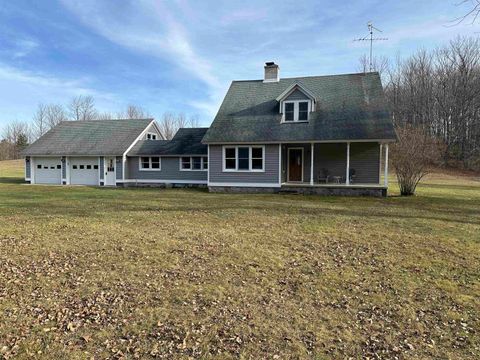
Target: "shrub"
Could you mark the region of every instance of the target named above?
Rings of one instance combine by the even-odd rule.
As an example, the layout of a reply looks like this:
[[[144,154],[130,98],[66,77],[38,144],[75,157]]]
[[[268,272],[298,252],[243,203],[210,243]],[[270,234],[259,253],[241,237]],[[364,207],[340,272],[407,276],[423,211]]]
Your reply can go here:
[[[430,170],[433,166],[438,165],[441,160],[444,149],[444,144],[437,139],[431,136],[421,128],[415,128],[409,125],[396,128],[398,141],[392,145],[391,161],[397,177],[400,189],[401,195],[406,196],[414,195],[417,186],[419,182]]]

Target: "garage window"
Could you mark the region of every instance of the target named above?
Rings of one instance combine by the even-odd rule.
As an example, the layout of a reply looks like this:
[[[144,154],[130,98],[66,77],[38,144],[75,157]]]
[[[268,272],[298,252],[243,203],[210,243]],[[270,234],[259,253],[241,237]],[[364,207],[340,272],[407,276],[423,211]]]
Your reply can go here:
[[[42,165],[37,165],[37,169],[42,169]]]
[[[61,169],[61,165],[57,165],[57,169]]]
[[[73,169],[77,169],[77,165],[73,165]]]
[[[87,165],[86,168],[91,170],[92,166],[91,168],[91,165]]]
[[[99,166],[98,168],[98,165],[94,165],[94,169],[97,170],[98,170]]]
[[[160,157],[141,157],[140,162],[140,170],[147,171],[160,171],[161,169],[161,162]]]
[[[79,165],[80,170],[81,169],[84,169],[86,167],[83,165]]]

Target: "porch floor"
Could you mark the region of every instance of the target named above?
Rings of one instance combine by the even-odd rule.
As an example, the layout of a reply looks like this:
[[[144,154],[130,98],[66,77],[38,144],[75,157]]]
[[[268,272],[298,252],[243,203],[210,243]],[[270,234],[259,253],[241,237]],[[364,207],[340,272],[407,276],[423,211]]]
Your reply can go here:
[[[295,188],[303,187],[308,188],[314,187],[327,188],[355,188],[378,189],[387,189],[387,187],[383,185],[379,184],[357,183],[346,185],[348,184],[342,183],[339,184],[335,183],[315,183],[312,185],[308,182],[285,182],[280,185],[286,188],[290,187]]]

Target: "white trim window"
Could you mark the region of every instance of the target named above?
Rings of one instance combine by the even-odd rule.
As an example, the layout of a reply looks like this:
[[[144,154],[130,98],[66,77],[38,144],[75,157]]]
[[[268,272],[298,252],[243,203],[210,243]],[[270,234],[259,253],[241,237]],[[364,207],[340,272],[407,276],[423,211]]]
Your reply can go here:
[[[146,139],[149,140],[157,140],[157,134],[155,133],[148,132],[146,135]]]
[[[265,146],[223,146],[223,172],[264,172],[265,166]]]
[[[286,123],[297,122],[309,122],[309,115],[311,111],[311,100],[293,100],[291,101],[283,101],[283,113],[282,122]]]
[[[191,157],[187,156],[185,157],[181,157],[180,160],[180,170],[183,171],[207,171],[208,169],[208,157],[204,156],[193,156]]]
[[[154,156],[150,157],[140,157],[139,166],[139,170],[142,171],[161,171],[161,158],[157,156]]]

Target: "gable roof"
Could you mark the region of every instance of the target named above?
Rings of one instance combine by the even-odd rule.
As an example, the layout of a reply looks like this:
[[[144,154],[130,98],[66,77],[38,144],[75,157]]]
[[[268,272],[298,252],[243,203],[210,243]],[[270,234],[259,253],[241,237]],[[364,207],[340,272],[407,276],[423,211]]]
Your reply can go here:
[[[155,120],[151,119],[136,119],[134,120],[103,120],[81,121],[68,121],[62,122],[41,137],[23,151],[23,155],[56,155],[60,156],[81,155],[122,155],[142,133]]]
[[[202,144],[201,141],[208,129],[209,128],[181,128],[176,133],[172,140],[144,140],[137,142],[133,148],[128,152],[127,156],[158,155],[207,155],[207,145]]]
[[[285,78],[275,82],[265,83],[261,80],[243,81],[233,81],[215,118],[202,142],[208,143],[229,143],[307,141],[366,140],[395,140],[396,136],[391,118],[388,111],[379,75],[377,72],[339,75]],[[309,122],[297,123],[282,123],[277,98],[297,84],[310,92],[315,98],[315,111],[311,113]]]

